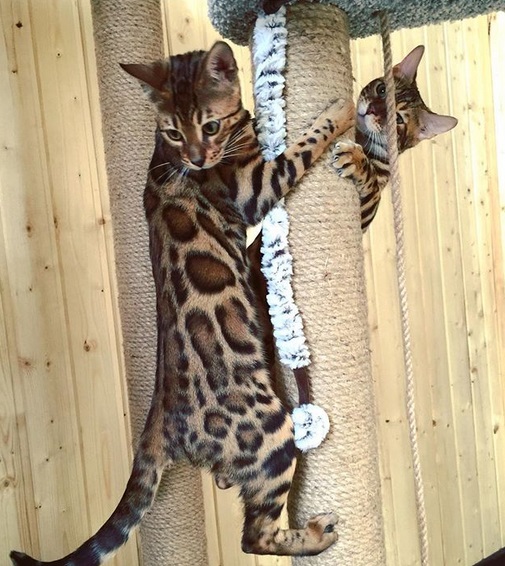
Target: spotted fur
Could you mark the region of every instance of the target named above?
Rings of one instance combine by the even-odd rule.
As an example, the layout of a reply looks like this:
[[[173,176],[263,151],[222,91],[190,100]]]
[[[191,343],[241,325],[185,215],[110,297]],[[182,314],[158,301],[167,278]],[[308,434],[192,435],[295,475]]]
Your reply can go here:
[[[339,175],[353,180],[359,192],[361,204],[361,221],[362,231],[366,230],[375,216],[379,205],[382,191],[389,179],[389,164],[387,150],[386,119],[386,89],[383,77],[370,82],[361,92],[357,104],[356,143],[349,140],[337,142],[333,152],[333,165]],[[423,102],[416,83],[417,68],[424,52],[424,46],[418,46],[397,65],[393,69],[395,88],[398,143],[399,154],[425,140],[452,129],[458,123],[455,118],[433,113]]]
[[[132,472],[120,504],[101,529],[73,553],[50,564],[61,566],[98,566],[122,545],[152,504],[163,469],[179,459],[213,471],[219,486],[239,485],[245,515],[242,544],[245,552],[263,554],[308,555],[320,553],[337,539],[333,512],[314,516],[304,528],[284,530],[278,522],[288,495],[296,463],[292,419],[273,391],[262,346],[262,333],[246,255],[245,227],[256,224],[293,186],[336,136],[350,127],[354,120],[354,105],[341,101],[330,105],[303,136],[273,162],[263,161],[249,113],[242,106],[236,64],[228,44],[217,42],[209,52],[193,52],[148,65],[123,65],[124,70],[140,80],[157,113],[156,141],[144,196],[157,301],[158,353],[155,387],[149,414],[135,457]],[[46,564],[14,551],[10,557],[15,565]]]

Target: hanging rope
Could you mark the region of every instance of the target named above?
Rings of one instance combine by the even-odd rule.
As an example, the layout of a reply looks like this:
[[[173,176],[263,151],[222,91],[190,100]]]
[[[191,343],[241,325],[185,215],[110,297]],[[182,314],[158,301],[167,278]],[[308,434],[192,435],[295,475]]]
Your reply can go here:
[[[389,161],[393,208],[396,245],[396,255],[397,277],[399,293],[405,370],[407,416],[412,454],[415,488],[417,517],[421,552],[421,565],[425,566],[429,565],[429,547],[423,482],[419,451],[416,421],[414,374],[413,370],[408,302],[406,283],[404,231],[401,196],[401,182],[398,163],[398,156],[395,89],[389,26],[389,17],[387,12],[381,11],[379,15],[382,39],[386,88],[388,156]]]

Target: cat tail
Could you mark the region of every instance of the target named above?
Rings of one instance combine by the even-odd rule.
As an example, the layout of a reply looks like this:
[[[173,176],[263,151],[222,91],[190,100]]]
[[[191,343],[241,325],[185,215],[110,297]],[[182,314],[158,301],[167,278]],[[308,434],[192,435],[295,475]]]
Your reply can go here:
[[[76,550],[70,554],[58,560],[47,562],[39,561],[21,552],[11,551],[10,557],[14,566],[99,566],[114,555],[119,548],[126,543],[133,529],[137,527],[145,513],[149,510],[153,502],[163,471],[171,462],[166,456],[166,451],[163,445],[163,435],[161,431],[163,424],[162,410],[157,412],[156,407],[152,407],[135,457],[131,474],[124,493],[118,505],[110,517],[96,533]]]

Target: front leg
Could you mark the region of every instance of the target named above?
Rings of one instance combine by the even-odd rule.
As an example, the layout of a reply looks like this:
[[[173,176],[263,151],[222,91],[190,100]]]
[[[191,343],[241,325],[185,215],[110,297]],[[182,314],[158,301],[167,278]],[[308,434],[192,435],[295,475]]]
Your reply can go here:
[[[351,101],[338,100],[323,111],[310,128],[288,148],[273,160],[267,162],[259,155],[244,167],[237,171],[236,182],[236,202],[242,212],[245,221],[251,225],[257,224],[275,204],[278,200],[285,196],[300,179],[307,170],[322,154],[334,139],[353,126],[355,119],[355,108]]]
[[[364,152],[362,146],[350,140],[342,140],[336,143],[332,153],[332,165],[339,176],[350,179],[354,182],[360,198],[361,216],[361,225],[363,232],[367,229],[376,214],[380,201],[382,189],[387,185],[389,178],[389,165],[378,160],[368,158]]]

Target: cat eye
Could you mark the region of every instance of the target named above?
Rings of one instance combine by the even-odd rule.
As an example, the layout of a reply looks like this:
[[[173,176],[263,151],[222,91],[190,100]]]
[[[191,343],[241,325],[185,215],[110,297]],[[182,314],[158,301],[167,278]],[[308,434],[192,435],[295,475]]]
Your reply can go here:
[[[216,135],[219,130],[220,126],[220,122],[218,120],[214,120],[209,122],[208,122],[202,126],[202,130],[205,134],[210,135]]]
[[[181,141],[183,137],[181,133],[178,130],[174,129],[168,129],[164,130],[164,132],[171,140],[176,141]]]
[[[401,114],[397,113],[396,116],[396,122],[398,125],[403,124],[404,124],[404,120]]]
[[[386,96],[386,88],[385,84],[381,82],[377,85],[376,90],[377,95],[381,98],[385,98]]]

